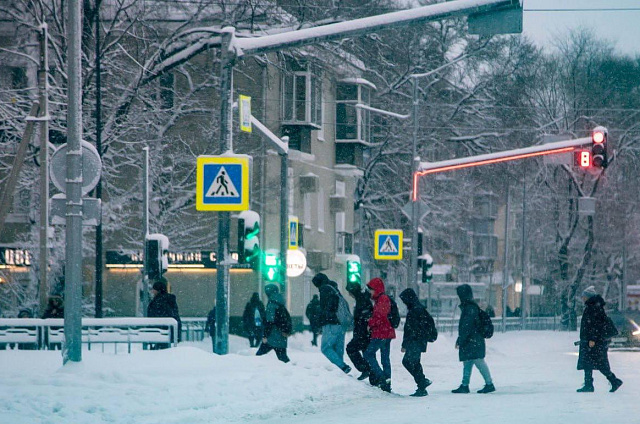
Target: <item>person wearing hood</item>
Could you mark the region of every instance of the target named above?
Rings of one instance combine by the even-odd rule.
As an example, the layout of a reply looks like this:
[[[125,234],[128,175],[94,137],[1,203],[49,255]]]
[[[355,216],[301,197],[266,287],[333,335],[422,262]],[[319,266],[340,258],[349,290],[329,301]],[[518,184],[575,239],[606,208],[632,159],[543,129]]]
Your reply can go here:
[[[485,388],[478,390],[478,393],[490,393],[495,391],[489,368],[484,359],[486,354],[486,349],[484,337],[482,333],[480,317],[479,313],[480,309],[476,302],[473,299],[472,287],[467,284],[457,286],[456,291],[460,301],[461,316],[459,322],[459,334],[455,346],[459,351],[459,359],[463,364],[463,376],[461,385],[451,393],[470,393],[469,384],[474,364],[477,367],[485,381]]]
[[[603,298],[597,294],[594,286],[589,286],[582,292],[582,299],[585,304],[585,308],[582,317],[580,331],[579,354],[577,368],[584,371],[584,386],[576,391],[581,392],[594,392],[593,377],[593,370],[599,370],[611,384],[610,393],[618,390],[623,383],[611,370],[608,358],[609,339],[618,332],[612,326],[604,310],[605,302]]]
[[[323,273],[318,273],[313,277],[312,282],[314,286],[318,288],[320,296],[320,305],[318,317],[318,323],[322,328],[321,351],[327,359],[346,373],[351,372],[351,367],[344,362],[345,330],[340,324],[337,314],[340,300],[340,294],[336,283],[332,281]]]
[[[287,355],[287,337],[291,334],[292,328],[291,317],[285,306],[285,303],[277,285],[273,284],[269,284],[265,286],[265,292],[268,298],[268,302],[266,308],[264,328],[264,335],[262,339],[262,343],[256,353],[256,357],[264,355],[272,350],[274,350],[278,359],[285,363],[290,361]]]
[[[435,325],[432,318],[424,306],[421,304],[417,295],[413,289],[409,288],[400,293],[400,298],[406,306],[408,310],[404,327],[404,333],[401,351],[404,353],[402,364],[413,377],[417,385],[417,391],[410,396],[419,397],[429,395],[426,389],[432,382],[425,377],[421,363],[421,354],[427,350],[427,346],[429,334]]]
[[[167,281],[163,276],[153,283],[151,291],[152,299],[147,308],[147,317],[167,317],[174,318],[177,323],[177,339],[179,343],[181,340],[181,330],[182,326],[175,294],[168,293],[167,285],[168,285]],[[171,346],[167,343],[158,343],[151,348],[156,349],[165,349]]]
[[[313,346],[317,346],[317,338],[321,331],[321,327],[318,323],[320,307],[320,303],[318,295],[313,295],[312,299],[307,306],[305,310],[306,317],[308,318],[313,336],[311,344]]]
[[[371,335],[368,326],[368,319],[371,317],[373,308],[371,302],[369,291],[363,291],[359,283],[349,283],[346,288],[349,295],[355,299],[354,314],[354,328],[352,340],[347,344],[346,351],[351,361],[358,371],[362,373],[358,380],[363,380],[369,377],[370,373],[370,367],[367,361],[363,357],[361,352],[364,352],[369,344]]]
[[[367,287],[372,293],[372,297],[375,303],[373,309],[371,318],[368,321],[368,325],[371,332],[371,339],[369,344],[364,353],[364,357],[370,365],[370,373],[372,378],[372,382],[380,387],[384,391],[391,392],[391,377],[390,346],[391,340],[396,337],[394,329],[389,320],[388,316],[391,310],[391,303],[389,298],[385,293],[385,288],[383,280],[379,278],[374,278],[367,283]],[[381,350],[381,356],[382,370],[376,358],[376,351]]]
[[[263,336],[263,324],[265,320],[265,308],[257,292],[254,292],[251,298],[245,307],[243,314],[243,325],[245,333],[250,343],[250,347],[257,347],[259,344]]]

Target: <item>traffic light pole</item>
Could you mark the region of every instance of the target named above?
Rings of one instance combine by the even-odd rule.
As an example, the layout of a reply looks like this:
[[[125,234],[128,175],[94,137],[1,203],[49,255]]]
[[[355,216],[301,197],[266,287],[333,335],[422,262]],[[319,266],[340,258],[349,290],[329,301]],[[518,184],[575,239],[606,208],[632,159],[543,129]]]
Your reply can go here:
[[[418,197],[411,202],[411,247],[410,262],[408,286],[418,293],[417,275],[418,229],[418,205],[419,207]],[[417,78],[413,78],[413,103],[412,107],[413,123],[412,161],[412,176],[419,169],[420,163],[420,158],[417,152],[417,143],[419,126],[418,121],[419,104],[418,97],[418,87]],[[419,187],[415,187],[414,190],[419,190]],[[430,306],[430,298],[428,301]]]
[[[281,282],[286,292],[286,305],[290,311],[291,291],[287,278],[287,262],[288,240],[288,152],[280,153],[280,182],[281,186],[280,201],[280,248]]]

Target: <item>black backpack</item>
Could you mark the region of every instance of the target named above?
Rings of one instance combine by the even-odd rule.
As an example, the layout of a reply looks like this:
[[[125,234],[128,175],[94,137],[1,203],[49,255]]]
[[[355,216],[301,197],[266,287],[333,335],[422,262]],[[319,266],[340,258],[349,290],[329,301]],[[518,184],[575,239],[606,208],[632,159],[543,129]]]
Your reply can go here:
[[[425,333],[425,337],[427,342],[432,343],[436,341],[438,336],[438,332],[433,317],[425,310],[425,322],[424,324],[426,329]]]
[[[487,339],[492,337],[494,332],[494,327],[491,319],[487,312],[480,308],[479,309],[480,328],[480,332],[483,337]]]
[[[398,328],[400,324],[401,321],[399,312],[397,304],[394,299],[388,296],[390,301],[390,307],[391,305],[390,311],[388,315],[388,319],[390,323],[393,328]]]

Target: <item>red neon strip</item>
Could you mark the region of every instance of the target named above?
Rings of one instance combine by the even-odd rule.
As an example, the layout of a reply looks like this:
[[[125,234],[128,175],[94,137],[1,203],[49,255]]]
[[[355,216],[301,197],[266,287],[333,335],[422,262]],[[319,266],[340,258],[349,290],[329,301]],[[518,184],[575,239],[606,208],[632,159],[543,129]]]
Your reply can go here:
[[[423,171],[419,171],[414,174],[412,200],[417,202],[417,197],[418,177],[431,174],[461,169],[478,166],[505,162],[510,161],[545,155],[561,153],[573,151],[575,147],[566,147],[553,150],[529,153],[510,156],[500,158],[481,160],[482,161],[471,162],[463,164],[452,165],[435,168]]]

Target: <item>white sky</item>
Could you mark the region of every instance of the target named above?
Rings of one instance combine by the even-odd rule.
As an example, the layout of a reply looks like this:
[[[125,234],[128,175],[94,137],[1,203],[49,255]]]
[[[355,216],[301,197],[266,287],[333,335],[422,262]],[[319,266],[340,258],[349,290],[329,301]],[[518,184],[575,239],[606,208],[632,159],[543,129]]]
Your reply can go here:
[[[640,1],[636,0],[524,0],[524,34],[540,45],[552,47],[553,37],[563,36],[571,29],[583,26],[593,28],[600,37],[614,42],[618,52],[632,56],[640,56]],[[546,11],[550,9],[571,9],[571,11]],[[611,10],[613,9],[627,9],[625,10]],[[586,9],[598,9],[591,11]]]

